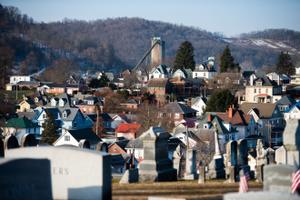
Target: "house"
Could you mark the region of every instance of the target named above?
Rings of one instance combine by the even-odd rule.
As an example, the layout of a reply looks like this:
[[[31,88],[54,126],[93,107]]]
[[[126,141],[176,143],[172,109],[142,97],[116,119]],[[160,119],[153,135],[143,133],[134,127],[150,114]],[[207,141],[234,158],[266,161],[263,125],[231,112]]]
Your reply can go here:
[[[221,73],[216,75],[211,79],[208,80],[208,86],[213,89],[216,88],[231,88],[229,89],[236,88],[241,88],[239,87],[243,86],[243,78],[242,78],[240,73],[230,72],[224,72],[226,73]]]
[[[24,96],[22,101],[18,104],[16,112],[33,112],[33,109],[36,108],[36,104],[35,104],[34,100],[30,99],[32,98],[26,97]]]
[[[219,117],[222,121],[223,125],[230,131],[233,127],[234,128],[236,132],[233,138],[232,139],[236,140],[243,139],[249,135],[252,135],[257,134],[257,125],[254,119],[250,114],[244,113],[240,110],[239,109],[235,109],[231,106],[225,111],[227,112],[218,112],[212,113],[215,115]]]
[[[292,98],[290,96],[284,95],[285,96],[281,96],[283,97],[277,101],[276,104],[281,112],[284,113],[288,111],[292,106],[293,105],[297,102]]]
[[[127,109],[134,110],[138,109],[139,103],[137,100],[133,99],[128,99],[125,103],[121,103],[120,105],[125,108]]]
[[[36,89],[40,92],[44,94],[51,94],[55,95],[62,94],[66,92],[65,84],[48,83],[47,84],[43,84],[39,87]]]
[[[26,134],[31,134],[35,135],[35,136],[39,134],[39,128],[38,124],[32,122],[32,121],[25,117],[20,117],[18,118],[12,118],[7,121],[6,122],[3,128],[2,127],[3,131],[2,135],[4,136],[12,134],[13,136],[14,134],[17,138],[21,138]]]
[[[296,66],[295,69],[295,75],[291,76],[292,80],[290,82],[291,84],[296,85],[300,85],[300,66]]]
[[[28,75],[13,75],[15,76],[10,76],[10,82],[9,82],[11,85],[15,85],[19,83],[21,81],[23,81],[28,82],[33,81],[32,77]]]
[[[124,123],[122,124],[126,123],[130,123],[130,119],[124,114],[112,114],[110,115],[112,119],[111,126],[111,128],[115,129],[120,125],[118,124]]]
[[[185,79],[190,78],[192,77],[192,73],[191,69],[187,69],[183,68],[182,69],[178,69],[173,73],[172,78],[178,78]]]
[[[126,138],[127,140],[131,140],[136,138],[136,135],[138,131],[141,126],[140,124],[136,123],[122,123],[116,128],[115,133],[117,138],[122,137]]]
[[[153,79],[149,80],[147,87],[147,92],[151,93],[149,94],[153,94],[156,96],[156,100],[157,100],[159,104],[165,104],[167,95],[170,94],[172,88],[171,84],[167,78],[156,78],[158,79]]]
[[[126,154],[126,152],[125,148],[129,141],[124,139],[125,140],[120,140],[113,143],[109,145],[108,149],[108,153],[112,155],[115,154]]]
[[[75,105],[80,109],[82,113],[89,115],[94,114],[96,114],[98,108],[99,110],[99,112],[103,112],[104,103],[100,98],[93,96],[87,96],[89,97],[84,97],[83,100],[75,101]]]
[[[215,69],[213,64],[209,63],[204,63],[196,66],[194,71],[192,73],[192,78],[197,78],[212,79],[215,75],[216,77],[217,73],[216,69]]]
[[[82,147],[87,148],[96,149],[96,146],[101,140],[92,130],[91,128],[87,128],[85,129],[69,130],[63,129],[61,136],[52,144],[55,146],[69,146]]]
[[[267,145],[277,146],[282,144],[282,135],[284,127],[285,122],[284,124],[283,116],[278,107],[276,104],[268,103],[244,103],[240,105],[240,109],[245,113],[252,115],[255,121],[258,125],[257,132],[257,134],[263,136],[264,141],[266,146]]]
[[[199,116],[201,116],[204,112],[206,108],[207,99],[205,97],[199,96],[201,97],[192,98],[191,101],[191,108],[195,110],[197,110],[197,111],[196,115]]]
[[[298,102],[294,104],[287,110],[286,111],[284,114],[284,118],[285,120],[290,119],[300,119],[300,102]]]
[[[285,91],[286,91],[286,87],[290,82],[290,77],[288,75],[284,74],[279,74],[275,72],[272,72],[265,75],[271,80],[272,81],[278,82],[277,83],[278,85],[282,85],[282,90]]]
[[[245,91],[245,102],[252,103],[274,103],[280,99],[282,91],[282,87],[275,82],[277,81],[274,81],[270,80],[267,76],[257,77],[253,74],[250,76],[250,80],[249,85],[246,86]]]
[[[187,119],[192,119],[196,118],[196,116],[197,110],[194,109],[182,103],[176,102],[171,102],[164,106],[164,107],[161,112],[160,116],[162,117],[167,116],[171,119],[172,119],[175,124],[175,126],[181,123],[182,120]]]
[[[159,65],[155,67],[150,71],[149,76],[149,80],[154,79],[169,78],[169,74],[168,67],[166,65],[160,64],[162,65]]]

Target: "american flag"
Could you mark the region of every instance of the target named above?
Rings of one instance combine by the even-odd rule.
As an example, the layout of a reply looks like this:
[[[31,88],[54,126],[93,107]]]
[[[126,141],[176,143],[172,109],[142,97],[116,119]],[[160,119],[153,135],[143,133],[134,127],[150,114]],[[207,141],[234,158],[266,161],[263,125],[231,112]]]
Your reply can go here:
[[[298,169],[294,174],[293,172],[292,179],[292,183],[291,187],[292,193],[295,193],[297,190],[298,189],[300,188],[300,169]]]
[[[249,192],[248,191],[248,181],[250,178],[249,173],[244,171],[244,175],[242,176],[240,176],[239,191],[241,193]]]

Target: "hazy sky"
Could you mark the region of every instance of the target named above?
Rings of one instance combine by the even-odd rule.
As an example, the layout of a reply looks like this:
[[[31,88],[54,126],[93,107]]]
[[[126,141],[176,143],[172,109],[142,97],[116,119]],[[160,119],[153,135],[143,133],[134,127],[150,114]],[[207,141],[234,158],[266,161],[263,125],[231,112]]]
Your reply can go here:
[[[246,32],[271,28],[286,28],[300,31],[300,0],[205,0],[47,0],[0,0],[3,5],[8,5],[18,7],[22,13],[30,16],[36,21],[42,21],[46,22],[63,20],[64,18],[90,20],[111,18],[120,17],[139,17],[151,20],[156,20],[184,25],[197,27],[203,29],[214,32],[220,32],[228,36],[231,36]]]

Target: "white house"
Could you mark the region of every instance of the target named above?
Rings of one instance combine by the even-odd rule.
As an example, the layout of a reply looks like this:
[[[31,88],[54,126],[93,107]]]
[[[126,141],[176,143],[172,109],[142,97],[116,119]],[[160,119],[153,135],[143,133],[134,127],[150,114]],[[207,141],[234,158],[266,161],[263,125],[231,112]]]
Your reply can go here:
[[[21,81],[25,81],[27,82],[32,81],[32,80],[31,76],[20,75],[16,75],[14,76],[10,76],[10,84],[14,85]]]
[[[162,64],[163,65],[160,65],[152,69],[149,74],[149,80],[151,79],[164,78],[168,78],[169,76],[169,72],[167,66]]]
[[[191,103],[191,107],[196,110],[197,110],[197,111],[196,115],[199,116],[201,116],[204,112],[204,111],[206,108],[207,99],[204,97],[195,97],[197,98],[193,98]]]
[[[55,146],[64,146],[62,145],[73,146],[78,147],[95,149],[97,144],[101,141],[99,137],[93,132],[92,133],[92,129],[87,129],[73,130],[69,130],[63,129],[61,136],[52,144]]]
[[[172,77],[175,78],[177,77],[185,79],[187,78],[187,75],[185,71],[181,69],[177,69],[173,74]]]
[[[270,80],[267,76],[259,77],[257,78],[253,73],[250,77],[250,81],[249,85],[246,86],[245,91],[245,102],[252,103],[274,103],[279,100],[282,96],[281,94],[282,92],[282,87],[278,85],[276,81],[274,81]]]
[[[216,74],[217,76],[217,72],[214,66],[214,57],[209,57],[207,61],[204,63],[196,66],[194,72],[193,70],[192,77],[195,78],[199,78],[212,79]]]

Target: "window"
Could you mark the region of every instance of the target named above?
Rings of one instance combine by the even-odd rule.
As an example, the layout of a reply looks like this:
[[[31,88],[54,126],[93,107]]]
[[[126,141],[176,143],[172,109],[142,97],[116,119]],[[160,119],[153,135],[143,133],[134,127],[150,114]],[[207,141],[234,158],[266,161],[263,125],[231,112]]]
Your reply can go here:
[[[261,89],[259,87],[259,95],[261,93]]]
[[[266,90],[266,93],[268,93],[268,87]]]
[[[256,93],[256,89],[254,89],[254,93]]]
[[[65,142],[66,141],[70,141],[70,137],[71,136],[67,135],[65,136],[64,137]]]
[[[77,125],[77,123],[75,122],[73,122],[73,127],[76,127]]]
[[[175,113],[175,117],[173,118],[177,119],[180,119],[180,114],[179,113]]]

